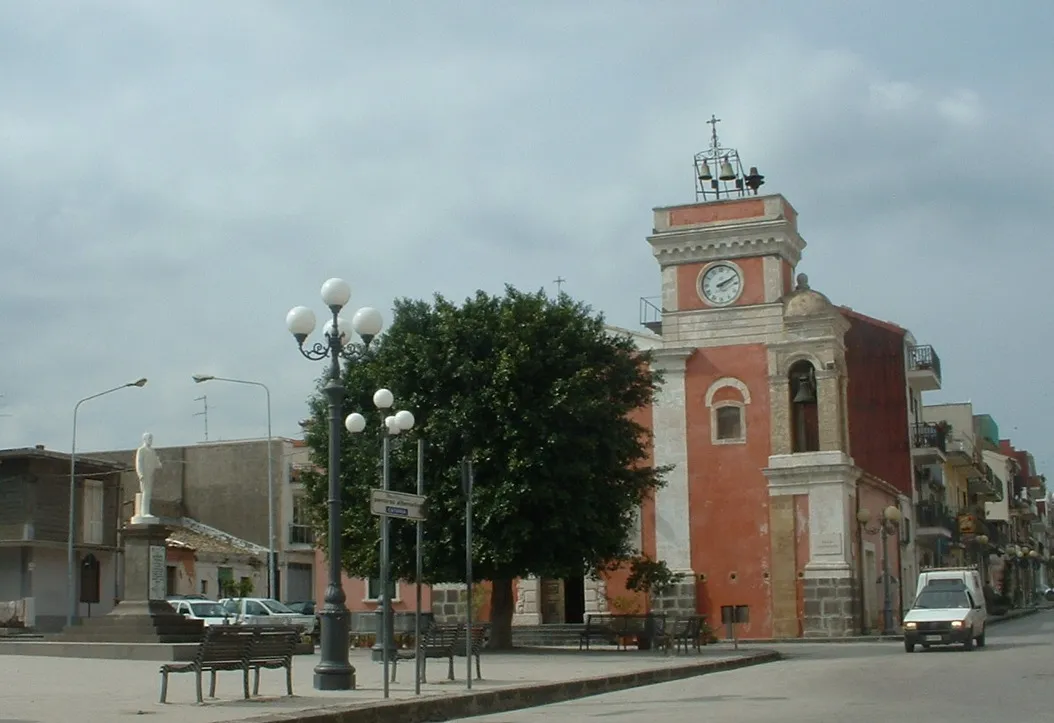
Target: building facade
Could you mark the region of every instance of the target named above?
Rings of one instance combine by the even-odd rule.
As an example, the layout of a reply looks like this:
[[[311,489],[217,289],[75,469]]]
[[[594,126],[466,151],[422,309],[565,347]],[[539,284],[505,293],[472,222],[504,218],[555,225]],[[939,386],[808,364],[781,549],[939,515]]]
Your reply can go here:
[[[274,539],[277,573],[276,580],[268,581],[266,575],[257,594],[291,602],[313,599],[315,587],[315,553],[314,538],[303,512],[302,487],[296,480],[296,467],[307,462],[307,450],[301,441],[276,437],[270,441],[257,439],[202,443],[184,446],[156,448],[163,464],[154,481],[152,511],[160,517],[174,519],[189,518],[265,549],[269,547],[268,462],[272,465],[273,483]],[[135,449],[93,453],[94,457],[115,461],[124,469],[121,480],[125,517],[129,516],[139,486],[134,469]]]
[[[68,552],[70,509],[70,454],[37,448],[0,450],[0,602],[16,603],[23,626],[46,632],[60,631],[64,626],[70,609]],[[111,611],[118,596],[117,554],[121,464],[85,456],[76,458],[74,470],[74,566],[73,574],[76,617],[98,616]]]

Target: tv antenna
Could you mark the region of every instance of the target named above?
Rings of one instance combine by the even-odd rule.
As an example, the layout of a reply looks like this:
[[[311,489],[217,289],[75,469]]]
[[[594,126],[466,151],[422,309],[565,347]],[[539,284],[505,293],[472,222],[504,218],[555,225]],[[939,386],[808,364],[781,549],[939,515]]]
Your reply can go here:
[[[209,441],[208,424],[208,418],[209,406],[207,400],[207,395],[203,395],[194,399],[194,400],[203,402],[203,410],[199,412],[194,413],[193,416],[203,416],[204,420],[204,441]]]

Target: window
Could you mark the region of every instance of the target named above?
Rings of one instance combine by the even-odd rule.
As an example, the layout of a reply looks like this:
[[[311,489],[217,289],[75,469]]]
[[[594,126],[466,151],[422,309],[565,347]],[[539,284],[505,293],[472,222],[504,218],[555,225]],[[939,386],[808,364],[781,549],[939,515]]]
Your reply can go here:
[[[742,444],[746,443],[746,406],[752,402],[750,392],[745,383],[735,377],[723,377],[714,381],[709,387],[705,396],[705,404],[710,413],[710,429],[711,443],[715,445]]]
[[[233,569],[229,567],[217,567],[217,589],[222,597],[236,597],[236,591],[232,589],[234,580]]]
[[[176,565],[168,565],[166,568],[166,596],[171,596],[177,593],[176,592],[178,579],[178,570]]]
[[[717,407],[715,411],[716,435],[717,440],[722,441],[737,441],[743,439],[742,410],[738,405],[729,405]]]
[[[103,545],[104,493],[103,481],[87,479],[84,483],[82,495],[82,544]]]
[[[381,592],[381,578],[370,578],[368,582],[367,599],[373,601],[378,600]],[[398,601],[398,587],[396,582],[392,581],[388,589],[390,601]]]
[[[200,582],[200,594],[208,596],[208,580],[202,579]]]
[[[253,600],[245,600],[245,614],[249,616],[266,616],[271,614],[260,602]]]
[[[313,545],[315,541],[314,530],[310,523],[310,519],[308,515],[307,502],[305,495],[297,494],[293,497],[292,520],[290,527],[290,544],[298,544]]]

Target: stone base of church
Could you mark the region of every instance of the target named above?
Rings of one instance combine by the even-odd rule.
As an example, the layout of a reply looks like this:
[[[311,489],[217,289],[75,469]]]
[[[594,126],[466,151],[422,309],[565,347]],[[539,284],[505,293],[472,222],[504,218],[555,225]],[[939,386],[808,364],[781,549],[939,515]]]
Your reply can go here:
[[[688,616],[697,614],[696,585],[697,576],[690,570],[677,570],[673,571],[682,575],[681,580],[673,585],[662,594],[652,594],[651,599],[651,612],[675,616]]]
[[[861,604],[859,588],[856,578],[847,574],[833,576],[829,573],[817,573],[818,576],[807,576],[804,580],[803,590],[804,604],[803,636],[807,638],[831,638],[848,637],[858,634]]]

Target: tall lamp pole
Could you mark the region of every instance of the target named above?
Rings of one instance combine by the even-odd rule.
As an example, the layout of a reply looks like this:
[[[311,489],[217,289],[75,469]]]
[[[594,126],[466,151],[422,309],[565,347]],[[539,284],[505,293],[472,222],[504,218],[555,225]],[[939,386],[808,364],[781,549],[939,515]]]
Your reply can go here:
[[[899,508],[894,505],[889,505],[883,510],[881,522],[877,528],[867,528],[871,518],[871,512],[865,508],[860,509],[857,515],[858,521],[866,532],[873,534],[880,532],[883,551],[882,562],[883,597],[883,635],[895,635],[894,624],[892,589],[889,567],[889,559],[888,538],[898,533],[898,526],[902,518]]]
[[[267,413],[267,478],[268,500],[268,568],[267,591],[268,597],[277,597],[277,561],[275,549],[275,525],[273,457],[273,449],[271,405],[271,398],[269,388],[263,383],[254,381],[197,374],[192,376],[194,383],[202,383],[210,381],[216,381],[255,386],[263,389],[266,395]]]
[[[73,430],[71,446],[69,481],[69,504],[67,552],[67,591],[68,599],[67,626],[72,626],[77,613],[77,598],[75,588],[75,534],[76,512],[76,450],[77,420],[79,408],[83,403],[125,388],[133,387],[140,388],[146,385],[147,378],[140,378],[135,381],[127,383],[81,399],[75,404],[73,412]]]
[[[380,615],[380,624],[371,656],[375,662],[382,662],[384,667],[384,698],[389,697],[389,665],[395,655],[392,609],[389,591],[392,586],[390,528],[390,517],[381,515],[380,522],[381,528],[380,569],[381,589],[378,600],[378,611]],[[390,464],[391,438],[401,433],[410,431],[415,423],[414,414],[403,409],[392,414],[386,414],[394,404],[394,396],[389,389],[379,389],[373,396],[373,403],[384,417],[381,428],[382,440],[382,490],[390,491]],[[362,433],[366,426],[366,419],[361,413],[352,412],[345,420],[345,428],[352,434]]]
[[[340,358],[351,360],[351,333],[357,333],[366,347],[382,329],[383,322],[380,312],[370,307],[359,308],[350,323],[339,314],[351,298],[351,289],[343,279],[331,278],[322,285],[321,297],[333,317],[323,326],[324,342],[316,342],[308,349],[303,345],[316,326],[315,315],[308,307],[298,306],[289,311],[286,318],[287,327],[294,337],[303,356],[314,361],[329,359],[328,381],[323,390],[328,402],[329,415],[328,508],[328,583],[321,613],[321,660],[314,670],[314,688],[318,690],[350,690],[355,688],[355,671],[349,660],[350,617],[341,578],[342,541],[341,528],[340,441],[344,391],[340,376]]]

